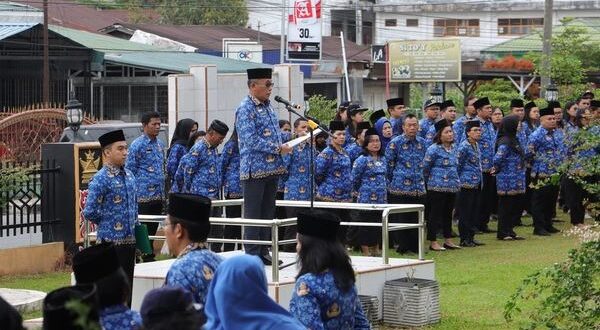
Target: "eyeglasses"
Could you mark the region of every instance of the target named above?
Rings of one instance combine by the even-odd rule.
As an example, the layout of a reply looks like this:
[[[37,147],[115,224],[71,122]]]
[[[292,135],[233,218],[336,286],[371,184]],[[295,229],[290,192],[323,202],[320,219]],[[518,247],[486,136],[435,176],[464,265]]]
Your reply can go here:
[[[264,84],[255,84],[259,86],[265,86],[263,87],[269,88],[274,87],[275,84],[272,82],[268,82],[263,85]]]

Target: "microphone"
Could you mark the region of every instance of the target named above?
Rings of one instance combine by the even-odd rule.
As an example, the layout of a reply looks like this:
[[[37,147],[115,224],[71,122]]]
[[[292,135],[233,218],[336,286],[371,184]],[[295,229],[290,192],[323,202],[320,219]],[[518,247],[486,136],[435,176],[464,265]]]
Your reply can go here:
[[[275,96],[274,99],[275,101],[283,104],[287,107],[295,108],[296,109],[300,109],[301,107],[301,106],[291,102],[284,99],[279,96]]]

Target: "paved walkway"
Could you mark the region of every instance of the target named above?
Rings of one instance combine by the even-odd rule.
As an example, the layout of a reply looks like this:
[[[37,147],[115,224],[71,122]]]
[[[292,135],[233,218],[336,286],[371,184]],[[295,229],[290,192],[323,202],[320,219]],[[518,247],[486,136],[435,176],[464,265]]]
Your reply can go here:
[[[20,289],[16,289],[0,288],[0,296],[13,306],[22,314],[29,312],[40,310],[42,309],[43,300],[47,294],[39,291]]]

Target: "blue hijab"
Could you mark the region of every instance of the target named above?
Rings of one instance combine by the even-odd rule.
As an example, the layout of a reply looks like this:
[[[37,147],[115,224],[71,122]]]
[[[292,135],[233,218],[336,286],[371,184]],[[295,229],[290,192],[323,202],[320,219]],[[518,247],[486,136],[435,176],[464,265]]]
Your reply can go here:
[[[391,123],[390,120],[385,117],[382,117],[375,122],[375,129],[377,132],[379,136],[381,143],[381,149],[385,151],[389,142],[391,141],[391,138],[387,138],[383,136],[383,127],[385,123],[389,123],[391,127]]]
[[[235,329],[290,329],[307,329],[287,311],[268,296],[266,277],[264,271],[263,264],[257,256],[241,255],[227,259],[221,263],[214,275],[208,292],[205,309],[205,314],[207,318],[206,329]]]

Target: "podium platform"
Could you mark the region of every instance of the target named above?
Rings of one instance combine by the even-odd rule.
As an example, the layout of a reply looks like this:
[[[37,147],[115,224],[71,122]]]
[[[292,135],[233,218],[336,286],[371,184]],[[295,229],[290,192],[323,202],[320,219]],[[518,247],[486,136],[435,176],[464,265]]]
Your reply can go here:
[[[389,265],[384,265],[382,259],[378,257],[351,256],[353,267],[356,273],[358,291],[360,295],[376,296],[379,300],[379,316],[382,317],[383,289],[385,281],[406,277],[411,277],[435,280],[435,268],[433,260],[389,258]],[[162,287],[166,275],[174,259],[138,264],[137,263],[134,273],[132,305],[132,309],[139,310],[144,296],[150,289]],[[297,271],[296,264],[280,270],[278,283],[272,281],[271,266],[265,266],[265,271],[268,282],[268,291],[270,296],[283,307],[288,309],[295,282]],[[283,253],[278,254],[284,265],[296,261],[296,253]],[[241,254],[242,250],[220,253],[225,258]]]

